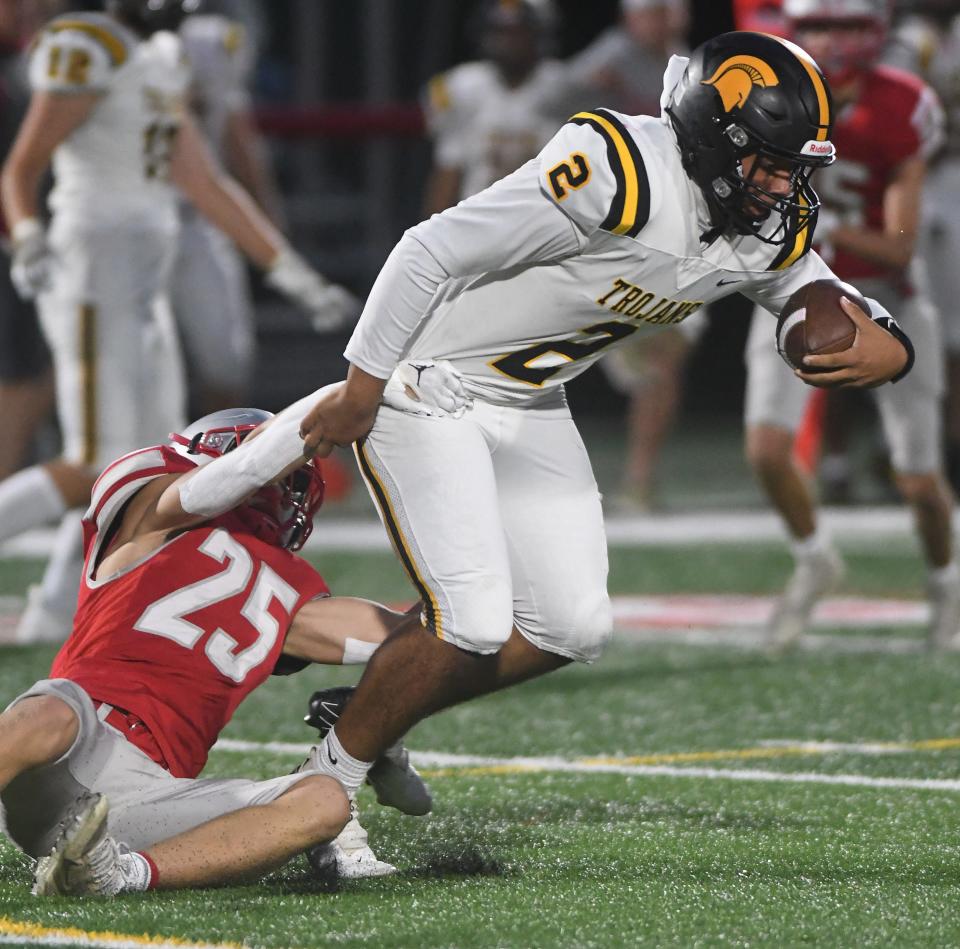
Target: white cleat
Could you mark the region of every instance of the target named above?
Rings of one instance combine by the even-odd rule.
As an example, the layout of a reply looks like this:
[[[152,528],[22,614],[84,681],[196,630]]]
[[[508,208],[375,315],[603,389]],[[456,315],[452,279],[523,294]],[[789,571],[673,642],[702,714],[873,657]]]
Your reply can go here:
[[[843,560],[831,546],[798,558],[793,572],[767,624],[770,652],[781,653],[792,647],[808,627],[811,615],[816,604],[839,583],[845,572]]]
[[[952,577],[945,582],[929,581],[927,590],[930,607],[930,621],[927,634],[928,649],[960,651],[960,580]]]
[[[359,811],[355,801],[351,801],[351,817],[339,835],[329,843],[320,845],[309,850],[307,856],[312,867],[321,874],[329,873],[335,868],[337,877],[341,879],[355,879],[390,875],[397,872],[397,867],[378,859],[369,844],[367,832],[360,824],[358,818]]]
[[[125,879],[121,867],[119,846],[106,832],[109,807],[105,796],[98,794],[87,794],[78,799],[67,818],[50,854],[40,859],[35,869],[33,894],[37,896],[80,895],[114,896],[124,888]]]
[[[67,639],[72,629],[73,617],[52,609],[44,601],[41,586],[32,584],[27,591],[27,601],[24,611],[16,628],[14,638],[17,645],[62,643]]]

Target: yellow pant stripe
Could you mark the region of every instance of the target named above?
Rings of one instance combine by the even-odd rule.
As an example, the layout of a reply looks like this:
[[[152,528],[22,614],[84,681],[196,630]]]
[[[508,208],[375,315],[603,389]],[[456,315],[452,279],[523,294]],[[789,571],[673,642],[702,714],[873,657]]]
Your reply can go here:
[[[427,618],[428,627],[438,638],[443,639],[442,617],[438,605],[437,599],[423,579],[418,569],[409,544],[404,537],[390,497],[383,483],[376,473],[368,457],[364,441],[359,441],[353,446],[361,472],[374,498],[388,531],[391,542],[407,573],[422,599]]]

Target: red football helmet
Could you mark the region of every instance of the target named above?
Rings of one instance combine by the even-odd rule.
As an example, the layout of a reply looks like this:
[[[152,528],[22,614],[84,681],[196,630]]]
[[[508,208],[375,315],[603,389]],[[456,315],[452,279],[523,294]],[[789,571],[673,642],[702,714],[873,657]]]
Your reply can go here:
[[[310,460],[283,480],[263,487],[232,512],[242,520],[252,534],[262,540],[292,551],[300,550],[312,531],[314,515],[324,501],[324,483],[321,473],[314,460]],[[202,465],[235,449],[249,433],[274,415],[270,412],[253,408],[237,408],[214,412],[192,423],[181,432],[169,435],[172,448],[180,455],[198,465]]]
[[[880,56],[887,38],[891,15],[891,0],[784,0],[783,11],[793,39],[814,58],[834,89],[842,88],[874,65]]]

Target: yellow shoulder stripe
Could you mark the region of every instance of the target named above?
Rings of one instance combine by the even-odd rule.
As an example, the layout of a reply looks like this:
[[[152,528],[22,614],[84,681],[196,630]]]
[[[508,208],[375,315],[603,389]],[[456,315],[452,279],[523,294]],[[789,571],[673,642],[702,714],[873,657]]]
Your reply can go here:
[[[434,77],[428,82],[428,93],[430,102],[433,109],[438,112],[445,111],[450,108],[451,102],[445,78],[442,74]]]
[[[794,264],[804,253],[808,246],[811,236],[809,224],[796,236],[794,245],[790,253],[776,268],[778,270],[785,270]],[[808,203],[801,193],[799,196],[799,203],[804,207],[808,207]]]
[[[84,33],[99,42],[107,51],[115,68],[122,66],[128,58],[127,46],[121,39],[102,26],[89,22],[77,20],[58,20],[48,27],[49,31],[54,33],[66,30],[72,30]]]
[[[238,23],[231,23],[224,36],[223,41],[224,48],[229,55],[234,55],[244,45],[245,33],[244,27]]]
[[[606,219],[600,224],[601,228],[615,234],[635,237],[646,224],[650,214],[649,182],[642,154],[629,132],[616,116],[605,109],[591,112],[582,112],[572,116],[571,123],[591,126],[606,142],[609,165],[616,181],[617,190],[612,202]]]

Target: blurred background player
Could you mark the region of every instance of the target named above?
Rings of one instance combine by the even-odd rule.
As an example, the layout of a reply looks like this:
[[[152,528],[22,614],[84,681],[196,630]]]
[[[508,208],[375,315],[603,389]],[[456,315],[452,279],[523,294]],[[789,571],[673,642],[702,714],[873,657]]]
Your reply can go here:
[[[108,0],[106,13],[70,13],[48,23],[32,47],[29,72],[33,93],[28,112],[3,170],[2,195],[14,249],[11,277],[23,298],[37,298],[44,332],[53,352],[59,417],[64,444],[62,458],[15,474],[0,485],[0,539],[63,518],[42,585],[32,590],[17,634],[20,641],[63,637],[69,629],[80,566],[80,513],[96,475],[110,459],[180,427],[183,419],[183,385],[180,355],[166,294],[177,237],[177,187],[267,273],[267,282],[314,313],[323,313],[329,305],[329,285],[295,253],[247,195],[215,166],[185,108],[189,77],[175,30],[196,6],[196,0]],[[49,232],[39,218],[38,185],[52,158],[55,184],[49,200],[53,216]]]
[[[927,266],[930,292],[942,320],[947,369],[947,393],[945,421],[947,473],[955,492],[960,490],[960,315],[956,312],[960,297],[960,126],[960,8],[955,0],[917,0],[907,8],[912,12],[898,25],[886,57],[887,61],[919,74],[936,90],[945,108],[947,132],[945,146],[933,156],[924,189],[923,220],[919,254]]]
[[[14,289],[7,267],[0,267],[0,413],[5,420],[5,436],[0,442],[0,479],[9,476],[21,466],[38,425],[48,414],[53,405],[54,393],[49,351],[42,336],[33,303],[21,299]],[[5,159],[14,141],[29,102],[29,88],[23,54],[23,44],[30,28],[23,0],[0,0],[0,156]]]
[[[247,401],[256,347],[253,305],[244,261],[232,241],[202,216],[190,202],[181,200],[178,251],[171,278],[171,300],[184,352],[191,414],[203,414]],[[216,160],[242,185],[276,226],[282,223],[281,203],[261,138],[253,123],[248,86],[256,52],[242,23],[219,13],[206,11],[212,6],[204,3],[200,13],[187,17],[179,31],[191,73],[190,108]]]
[[[926,297],[921,272],[912,266],[927,159],[942,143],[942,110],[932,90],[912,75],[878,64],[890,18],[886,0],[785,0],[784,11],[796,42],[809,51],[828,77],[838,111],[834,137],[839,157],[834,165],[819,172],[816,184],[823,203],[814,239],[840,279],[848,280],[898,314],[915,345],[918,365],[908,380],[877,391],[878,405],[899,491],[911,507],[929,573],[928,594],[932,612],[928,635],[931,647],[946,647],[960,632],[960,571],[954,559],[951,519],[953,499],[942,471],[941,446],[942,353],[937,316]],[[770,348],[768,314],[756,312],[747,346],[746,451],[758,480],[782,516],[791,538],[796,567],[771,619],[770,632],[777,647],[790,645],[807,626],[814,604],[842,577],[843,563],[818,524],[812,488],[793,456],[793,440],[810,393]]]
[[[611,352],[601,363],[611,384],[629,399],[627,416],[626,455],[619,494],[613,498],[614,507],[624,513],[640,513],[650,508],[654,473],[662,442],[676,414],[681,397],[683,370],[691,349],[708,325],[704,313],[652,337],[631,340],[628,344]],[[577,86],[582,88],[585,108],[600,104],[628,114],[659,115],[659,94],[670,55],[685,53],[689,12],[686,0],[621,0],[621,20],[568,62]]]
[[[566,66],[548,57],[554,25],[554,12],[549,0],[489,0],[478,10],[477,23],[482,59],[465,63],[433,78],[428,85],[425,106],[429,130],[434,142],[433,163],[425,191],[424,211],[428,217],[489,186],[535,156],[574,109],[573,97],[567,92]]]

